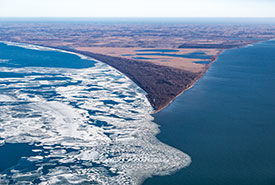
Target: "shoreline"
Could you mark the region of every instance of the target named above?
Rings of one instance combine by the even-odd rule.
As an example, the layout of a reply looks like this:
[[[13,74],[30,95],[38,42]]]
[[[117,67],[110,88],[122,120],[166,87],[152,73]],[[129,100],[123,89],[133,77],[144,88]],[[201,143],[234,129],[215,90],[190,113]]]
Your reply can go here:
[[[107,55],[85,51],[81,51],[73,48],[68,48],[58,47],[43,45],[38,45],[31,43],[23,43],[8,41],[0,41],[0,42],[5,43],[28,44],[33,45],[39,47],[44,47],[70,53],[75,54],[81,57],[81,55],[106,64],[114,68],[126,76],[138,86],[145,91],[147,99],[151,105],[154,110],[150,114],[155,114],[166,108],[170,104],[178,97],[193,87],[205,74],[211,66],[217,59],[219,55],[229,49],[221,49],[216,55],[211,58],[211,62],[205,66],[205,68],[202,72],[194,73],[171,67],[156,65],[158,64],[146,63],[136,60],[119,57],[115,57]],[[169,75],[176,77],[181,77],[181,75],[192,74],[187,80],[185,79],[178,80],[174,78],[173,80],[179,83],[179,84],[176,83],[168,85],[164,83],[169,83],[169,80],[165,79],[166,75],[162,78],[156,75],[151,75],[159,79],[156,80],[162,80],[164,84],[157,84],[149,81],[154,79],[153,78],[149,79],[145,74],[145,78],[141,78],[137,75],[135,71],[128,71],[127,68],[128,66],[130,70],[133,67],[140,68],[149,67],[153,68],[157,68],[161,73],[169,71]],[[158,88],[165,85],[167,86],[160,89],[165,90],[163,95],[149,86],[148,88],[148,84]],[[173,87],[172,94],[166,95],[172,91],[167,93],[165,91]],[[254,44],[271,40],[274,40],[274,38],[263,41],[259,41],[251,44]],[[238,46],[230,49],[240,48],[248,45]],[[157,100],[155,98],[163,99],[161,102],[154,102]],[[140,75],[144,75],[144,73],[139,73]],[[124,65],[128,65],[125,69]],[[180,83],[180,82],[184,82],[185,84]],[[178,85],[183,85],[179,87]]]
[[[136,84],[138,86],[145,91],[147,100],[148,100],[151,105],[153,109],[152,113],[150,114],[154,114],[160,111],[169,105],[176,98],[184,92],[189,89],[205,74],[208,69],[208,64],[203,72],[195,73],[171,67],[156,65],[158,64],[146,63],[136,60],[119,57],[115,57],[107,55],[96,53],[86,51],[82,51],[71,48],[73,49],[71,49],[59,47],[50,47],[52,48],[69,52],[71,52],[89,57],[97,61],[99,61],[108,65],[114,68],[123,74]],[[168,103],[166,103],[158,108],[156,108],[156,106],[153,101],[156,101],[149,96],[153,93],[148,92],[146,88],[143,87],[141,79],[140,81],[136,79],[130,74],[127,72],[122,70],[118,67],[111,63],[117,60],[121,60],[129,62],[134,62],[140,64],[138,65],[153,66],[158,68],[167,69],[168,69],[172,71],[186,73],[184,72],[191,73],[192,73],[197,76],[189,83],[185,85],[187,86],[184,88],[178,93],[170,99]],[[113,59],[112,62],[104,60],[100,57],[106,57],[110,59]],[[216,58],[215,58],[210,62],[212,63]]]
[[[213,184],[213,179],[217,182],[232,184],[238,184],[238,182],[248,183],[249,182],[240,178],[236,180],[236,167],[241,169],[243,173],[249,172],[251,176],[259,174],[266,166],[259,162],[259,169],[256,171],[243,164],[247,164],[262,155],[262,152],[255,153],[252,159],[246,157],[245,153],[249,152],[257,147],[265,146],[262,150],[267,157],[275,155],[269,155],[272,142],[269,137],[272,132],[267,128],[268,132],[264,134],[263,141],[259,143],[255,136],[259,134],[258,129],[259,120],[263,119],[263,128],[270,126],[274,116],[269,110],[272,108],[272,104],[265,104],[265,101],[260,101],[257,90],[249,99],[245,99],[247,93],[254,89],[255,86],[251,87],[248,82],[255,82],[260,89],[264,89],[269,86],[270,81],[263,81],[274,73],[271,69],[274,65],[272,64],[274,56],[272,48],[274,48],[274,40],[269,40],[252,45],[225,51],[220,56],[202,80],[189,92],[180,97],[174,104],[158,114],[154,115],[155,120],[162,128],[160,133],[156,136],[161,141],[185,151],[193,158],[193,163],[187,169],[183,169],[176,173],[165,177],[155,176],[143,183],[147,185],[160,184],[165,184],[172,181],[176,184],[182,184],[185,182],[189,182],[202,185],[207,184]],[[259,97],[268,101],[272,95],[269,91],[261,93],[267,96]],[[259,176],[262,181],[268,184],[267,177],[272,179],[272,174],[264,177]],[[243,132],[248,130],[248,139],[243,140]],[[220,177],[226,173],[228,180],[226,183]],[[210,163],[217,164],[215,169],[209,170]],[[205,160],[205,156],[210,156],[209,163],[199,162]],[[240,73],[239,66],[245,67],[244,73]],[[260,57],[250,59],[252,53]],[[248,106],[252,116],[247,116]],[[219,79],[229,79],[224,83]],[[251,127],[251,123],[256,124],[257,127]],[[262,112],[260,113],[257,107],[261,107]],[[239,87],[238,91],[231,87]],[[224,159],[232,159],[231,163]],[[232,142],[232,136],[237,139]],[[198,181],[196,180],[202,176],[202,180]],[[198,117],[197,112],[203,113]],[[250,117],[250,121],[247,121],[246,117]],[[183,138],[181,143],[178,138]],[[237,133],[235,127],[239,127]],[[269,145],[262,145],[269,142],[270,141]],[[212,146],[215,150],[209,150]],[[228,99],[224,104],[225,97]],[[259,114],[266,116],[258,117]],[[264,161],[269,162],[270,158]],[[255,71],[258,67],[259,71]],[[258,103],[256,107],[254,103]],[[226,118],[230,115],[230,119]],[[174,123],[171,128],[171,123]],[[219,141],[222,140],[224,144]]]
[[[217,59],[219,55],[223,53],[224,51],[234,49],[245,47],[259,43],[275,40],[275,38],[273,38],[271,39],[259,41],[257,41],[253,43],[239,46],[231,48],[225,49],[221,49],[221,51],[216,54],[216,55],[212,57],[211,61],[208,65],[207,63],[205,70],[201,73],[203,74],[197,78],[194,82],[189,85],[191,86],[185,89],[171,100],[169,103],[158,110],[154,110],[152,114],[155,114],[159,112],[164,109],[171,104],[174,100],[185,92],[189,90],[204,76],[211,66]]]
[[[169,103],[158,110],[156,110],[151,114],[155,114],[161,111],[171,104],[176,98],[180,96],[185,92],[189,90],[204,76],[210,67],[217,59],[219,55],[223,53],[226,49],[223,49],[214,56],[212,58],[210,63],[205,66],[205,70],[202,72],[201,73],[200,77],[199,75],[198,77],[195,81],[194,79],[194,82],[191,83],[190,86],[185,89],[181,90],[183,91],[181,92],[170,101]]]

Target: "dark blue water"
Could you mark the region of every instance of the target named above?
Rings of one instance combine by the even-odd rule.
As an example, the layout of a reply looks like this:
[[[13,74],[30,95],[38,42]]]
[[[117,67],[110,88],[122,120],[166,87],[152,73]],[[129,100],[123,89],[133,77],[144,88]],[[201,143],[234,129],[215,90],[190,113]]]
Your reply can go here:
[[[137,52],[179,52],[179,50],[171,49],[144,49],[140,50],[134,50]]]
[[[203,64],[208,64],[212,62],[210,61],[196,61],[192,63]]]
[[[183,58],[200,59],[209,59],[214,55],[207,55],[203,52],[196,52],[184,54],[174,54],[162,52],[158,53],[138,53],[135,55],[144,56],[160,56],[177,57]]]
[[[17,164],[19,160],[23,157],[27,157],[35,154],[32,151],[32,149],[35,149],[35,147],[27,144],[25,143],[14,143],[16,144],[9,143],[4,144],[6,145],[0,146],[0,172],[1,172]]]
[[[134,59],[147,60],[156,60],[158,58],[154,58],[140,57],[131,57]]]
[[[203,78],[190,90],[184,93],[165,109],[154,116],[157,123],[161,125],[161,133],[157,136],[160,140],[181,150],[184,151],[192,157],[192,162],[190,166],[170,176],[158,177],[154,177],[145,181],[144,185],[177,185],[181,184],[190,185],[275,185],[275,84],[275,41],[264,42],[251,47],[228,50],[222,53]]]
[[[15,67],[17,68],[29,66],[27,67],[47,67],[74,68],[79,69],[84,68],[93,67],[95,62],[94,62],[90,60],[83,60],[79,57],[75,55],[69,55],[66,53],[61,52],[57,51],[46,51],[34,50],[12,46],[7,47],[4,43],[0,43],[0,54],[1,58],[6,59],[12,59],[12,61],[8,62],[0,62],[0,67]],[[70,56],[69,58],[67,57]]]
[[[126,184],[138,184],[152,175],[163,175],[179,170],[190,163],[190,157],[183,152],[158,141],[155,136],[158,132],[158,125],[153,123],[150,115],[152,108],[146,97],[146,93],[122,74],[109,66],[93,60],[54,50],[36,46],[16,43],[0,44],[0,184]]]
[[[123,56],[135,56],[132,54],[122,54],[124,55],[120,55]]]
[[[50,67],[69,68],[73,68],[77,69],[86,68],[94,66],[95,62],[90,60],[84,60],[77,56],[66,53],[55,51],[45,51],[33,50],[19,47],[15,46],[8,46],[4,43],[0,43],[0,52],[1,60],[5,59],[9,59],[9,61],[0,61],[0,67],[10,67],[14,68],[31,67]],[[0,172],[9,168],[17,164],[22,157],[28,157],[33,155],[32,149],[35,149],[35,147],[26,143],[17,143],[13,144],[7,143],[0,147]],[[50,74],[53,76],[57,75],[59,77],[45,77],[49,74],[41,73],[37,73],[32,72],[28,73],[24,73],[4,72],[0,71],[0,78],[17,78],[19,79],[27,76],[36,75],[41,75],[46,76],[41,78],[36,78],[37,81],[44,80],[50,81],[63,80],[71,80],[66,77],[60,77],[58,73],[56,74]],[[34,94],[38,94],[45,97],[50,98],[58,95],[53,91],[43,92],[43,93],[39,92],[31,92]],[[20,117],[20,115],[23,119],[28,112],[25,112],[18,107],[18,114],[13,117]],[[14,88],[1,88],[0,93],[4,93]],[[0,81],[0,85],[8,85],[14,82]],[[37,89],[45,88],[52,86],[48,85],[42,85],[37,87]],[[32,91],[34,89],[31,90],[20,88],[23,92]],[[62,84],[62,86],[67,85],[72,85],[72,82],[68,82],[67,84]],[[5,105],[5,103],[0,103],[0,106]],[[18,106],[21,104],[19,102]],[[1,129],[0,132],[1,135]]]

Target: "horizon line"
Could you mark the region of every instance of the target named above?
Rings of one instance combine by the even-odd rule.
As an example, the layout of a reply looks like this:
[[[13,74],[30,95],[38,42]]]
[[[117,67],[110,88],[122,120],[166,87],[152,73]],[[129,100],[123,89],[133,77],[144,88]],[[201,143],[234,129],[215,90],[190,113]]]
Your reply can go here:
[[[251,19],[255,18],[260,19],[258,18],[262,19],[269,18],[274,18],[275,20],[275,17],[215,17],[211,16],[207,17],[50,17],[52,16],[48,17],[41,16],[27,17],[29,16],[23,17],[8,16],[10,17],[3,16],[5,17],[0,16],[0,18],[20,18],[18,19],[23,18],[87,18],[91,19],[98,18],[105,18],[109,19],[124,18],[153,18],[151,19],[156,18],[158,19],[163,18],[173,18],[171,19],[176,18],[203,18],[201,19],[206,18],[231,18],[229,19],[234,18],[232,19],[237,18],[244,18],[248,19],[253,18]]]

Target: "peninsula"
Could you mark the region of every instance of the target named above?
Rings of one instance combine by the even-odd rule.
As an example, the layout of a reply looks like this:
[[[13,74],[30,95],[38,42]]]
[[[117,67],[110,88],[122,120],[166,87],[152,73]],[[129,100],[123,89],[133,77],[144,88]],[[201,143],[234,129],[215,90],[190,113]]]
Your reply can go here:
[[[231,23],[225,24],[193,24],[181,22],[149,22],[144,23],[138,22],[105,22],[101,23],[90,21],[82,21],[70,23],[66,22],[38,22],[28,21],[22,22],[4,21],[0,22],[0,40],[33,44],[51,47],[76,52],[94,58],[111,66],[123,73],[143,89],[147,93],[147,97],[156,112],[164,108],[180,94],[189,88],[200,78],[201,78],[218,56],[225,49],[229,49],[239,47],[274,38],[275,33],[275,29],[274,25],[266,24],[235,24]]]

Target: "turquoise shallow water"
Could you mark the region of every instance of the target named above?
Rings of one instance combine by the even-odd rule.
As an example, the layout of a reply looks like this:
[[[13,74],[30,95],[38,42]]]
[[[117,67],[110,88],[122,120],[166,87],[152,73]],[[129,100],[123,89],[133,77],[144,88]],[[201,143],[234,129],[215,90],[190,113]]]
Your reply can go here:
[[[145,181],[144,185],[151,185],[155,184],[162,185],[177,185],[181,184],[192,185],[275,185],[275,179],[275,85],[275,41],[269,41],[252,46],[237,49],[227,50],[221,54],[203,78],[191,89],[183,94],[165,109],[154,116],[157,123],[161,125],[161,133],[157,136],[160,140],[186,152],[192,157],[192,162],[190,166],[170,176],[160,177],[154,177]]]

